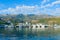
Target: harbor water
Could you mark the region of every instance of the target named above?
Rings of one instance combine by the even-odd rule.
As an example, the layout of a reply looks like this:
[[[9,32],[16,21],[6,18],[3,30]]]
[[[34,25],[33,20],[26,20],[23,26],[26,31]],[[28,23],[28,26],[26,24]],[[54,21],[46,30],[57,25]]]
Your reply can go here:
[[[56,30],[51,31],[53,30],[39,30],[35,29],[33,30],[29,29],[31,30],[27,29],[21,29],[21,30],[14,28],[9,28],[11,29],[7,28],[0,28],[0,40],[60,40],[60,33],[58,31],[58,33],[54,31]]]

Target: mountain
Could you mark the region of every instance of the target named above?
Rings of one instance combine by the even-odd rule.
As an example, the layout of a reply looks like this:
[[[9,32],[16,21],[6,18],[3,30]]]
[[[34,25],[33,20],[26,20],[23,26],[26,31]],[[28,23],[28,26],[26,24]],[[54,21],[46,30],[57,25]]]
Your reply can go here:
[[[16,14],[18,15],[12,14],[13,15],[7,14],[0,14],[0,17],[10,17],[11,19],[11,17],[24,19],[26,18],[29,19],[38,19],[45,18],[49,18],[56,17],[56,16],[44,14],[25,14],[27,15],[23,14]]]

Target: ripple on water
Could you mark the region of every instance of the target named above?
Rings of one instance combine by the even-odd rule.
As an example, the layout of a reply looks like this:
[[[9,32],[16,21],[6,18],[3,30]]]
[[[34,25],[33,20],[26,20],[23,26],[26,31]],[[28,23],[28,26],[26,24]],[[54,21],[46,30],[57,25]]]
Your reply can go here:
[[[29,31],[31,32],[25,31],[19,31],[13,30],[15,31],[11,31],[3,32],[4,33],[0,32],[0,40],[60,40],[60,34],[56,34],[56,36],[53,32],[53,34],[43,32],[45,31],[39,32],[35,32]],[[8,34],[3,34],[6,33]]]

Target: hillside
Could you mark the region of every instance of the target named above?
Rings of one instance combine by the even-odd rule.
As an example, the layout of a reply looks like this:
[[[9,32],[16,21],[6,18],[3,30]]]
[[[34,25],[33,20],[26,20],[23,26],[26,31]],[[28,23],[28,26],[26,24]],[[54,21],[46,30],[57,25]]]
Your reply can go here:
[[[8,21],[9,20],[14,23],[24,22],[28,21],[26,22],[31,22],[33,19],[34,21],[37,20],[41,23],[48,23],[48,21],[57,21],[55,22],[59,24],[60,22],[60,17],[52,16],[52,15],[40,14],[39,15],[33,14],[25,14],[27,15],[22,14],[12,15],[7,14],[9,15],[6,14],[5,16],[3,15],[0,16],[0,23],[3,22],[3,23]]]

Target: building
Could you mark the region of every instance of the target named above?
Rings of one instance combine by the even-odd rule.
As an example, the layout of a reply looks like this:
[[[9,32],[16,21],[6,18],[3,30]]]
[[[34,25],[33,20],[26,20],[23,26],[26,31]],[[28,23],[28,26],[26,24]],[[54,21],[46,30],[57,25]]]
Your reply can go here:
[[[8,21],[9,22],[5,23],[5,28],[14,28],[14,24],[12,22]]]
[[[31,28],[34,29],[43,29],[48,28],[48,25],[38,24],[32,24]]]
[[[56,24],[54,24],[54,29],[59,29],[60,27],[60,25]]]
[[[22,29],[23,25],[23,23],[19,23],[15,26],[16,28],[17,29]]]
[[[30,29],[31,24],[27,22],[25,23],[18,23],[15,27],[18,29],[26,29],[26,28]]]

